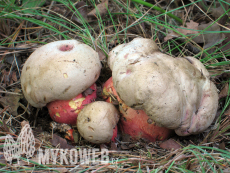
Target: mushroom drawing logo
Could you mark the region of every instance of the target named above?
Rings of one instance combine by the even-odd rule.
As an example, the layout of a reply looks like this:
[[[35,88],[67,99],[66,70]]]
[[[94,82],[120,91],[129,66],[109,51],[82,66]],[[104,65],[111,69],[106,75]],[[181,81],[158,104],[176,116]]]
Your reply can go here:
[[[19,136],[18,135],[18,139],[15,141],[12,136],[8,134],[6,137],[3,150],[4,152],[5,159],[11,163],[13,159],[17,159],[18,164],[20,155],[25,154],[27,158],[27,159],[33,156],[33,155],[35,151],[35,139],[29,124],[26,124],[22,129]]]

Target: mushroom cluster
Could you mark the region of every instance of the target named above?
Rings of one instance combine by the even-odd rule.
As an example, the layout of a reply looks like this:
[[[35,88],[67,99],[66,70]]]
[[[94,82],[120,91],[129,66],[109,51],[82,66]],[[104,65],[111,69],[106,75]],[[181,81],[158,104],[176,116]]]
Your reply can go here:
[[[207,129],[214,119],[218,105],[218,99],[217,90],[214,84],[211,80],[208,72],[200,61],[192,57],[178,58],[174,58],[160,52],[156,44],[151,39],[137,38],[127,44],[121,44],[111,50],[108,59],[108,64],[112,72],[112,76],[103,86],[102,96],[105,101],[96,101],[97,97],[97,87],[95,83],[100,76],[101,66],[100,60],[97,52],[87,45],[75,40],[58,41],[46,44],[32,53],[23,66],[21,78],[21,85],[25,97],[31,105],[38,108],[47,106],[51,117],[56,122],[76,125],[81,136],[85,139],[96,144],[103,143],[114,142],[119,132],[130,136],[132,140],[138,140],[143,139],[150,141],[165,140],[171,135],[173,130],[179,135],[183,136],[200,133]]]

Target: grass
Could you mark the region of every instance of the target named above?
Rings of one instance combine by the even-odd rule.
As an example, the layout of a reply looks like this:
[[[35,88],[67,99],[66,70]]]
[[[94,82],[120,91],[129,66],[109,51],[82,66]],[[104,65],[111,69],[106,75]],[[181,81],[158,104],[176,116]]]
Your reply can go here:
[[[107,55],[111,48],[119,44],[128,42],[135,37],[140,36],[154,39],[160,47],[161,51],[173,56],[193,56],[199,59],[211,73],[213,79],[218,76],[224,73],[229,73],[229,50],[221,51],[225,46],[229,46],[229,42],[222,46],[218,46],[221,41],[208,48],[204,49],[202,44],[195,43],[192,39],[198,36],[198,34],[189,35],[185,35],[177,31],[178,28],[187,28],[184,22],[174,14],[179,11],[191,7],[195,8],[201,0],[196,1],[176,7],[172,9],[166,8],[158,3],[157,5],[138,0],[127,1],[115,0],[112,2],[115,10],[111,10],[111,6],[107,7],[108,13],[103,17],[98,13],[92,22],[88,22],[78,11],[75,6],[74,2],[67,0],[57,0],[51,1],[59,4],[81,19],[81,24],[75,23],[64,15],[54,11],[48,6],[25,7],[24,5],[18,6],[14,0],[4,0],[0,2],[0,20],[11,24],[10,34],[3,37],[0,41],[0,46],[9,47],[14,47],[19,44],[33,45],[37,47],[48,42],[66,39],[77,39],[89,45],[95,49],[99,48]],[[109,154],[111,158],[119,157],[116,163],[110,162],[106,165],[84,165],[78,169],[82,172],[94,170],[105,172],[111,170],[115,172],[129,171],[138,172],[145,172],[150,169],[153,172],[160,172],[163,170],[166,172],[222,172],[230,166],[230,161],[229,142],[226,142],[226,150],[219,149],[215,146],[224,139],[229,139],[229,132],[230,124],[228,118],[224,113],[229,106],[230,100],[229,96],[220,101],[221,113],[216,122],[217,126],[204,137],[205,141],[196,145],[189,145],[175,152],[171,152],[160,149],[154,146],[158,153],[148,152],[140,153],[141,149],[134,151],[136,155],[124,154],[117,152]],[[32,167],[21,166],[13,169],[17,171],[11,171],[11,165],[6,165],[2,164],[0,171],[5,172],[32,171],[44,169],[46,170],[55,169],[51,166],[41,165],[31,160]],[[181,36],[164,42],[159,36],[166,36],[171,30]],[[203,30],[197,30],[204,34],[225,33],[230,31],[209,31],[211,25]],[[230,79],[219,78],[216,83],[219,89],[226,83],[230,83]],[[90,9],[95,8],[97,4],[92,0],[86,2]],[[198,8],[201,17],[210,17],[209,13]],[[187,49],[188,44],[198,49],[199,53],[195,53]],[[218,22],[220,18],[227,14],[230,10],[226,9],[224,14],[214,21],[213,24]],[[225,4],[230,5],[225,1],[219,0],[222,6]],[[208,10],[213,5],[212,3],[203,10]],[[1,55],[6,56],[5,52],[1,52]],[[18,73],[20,74],[20,67],[18,67]],[[4,64],[4,58],[0,61]],[[192,21],[194,16],[190,16]],[[45,148],[45,143],[41,145]],[[209,50],[214,49],[214,51]]]

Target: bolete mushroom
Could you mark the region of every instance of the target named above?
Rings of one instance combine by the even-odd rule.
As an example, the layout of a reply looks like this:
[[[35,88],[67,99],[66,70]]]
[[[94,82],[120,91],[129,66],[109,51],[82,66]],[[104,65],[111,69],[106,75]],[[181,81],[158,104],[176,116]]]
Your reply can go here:
[[[117,131],[117,125],[119,118],[119,114],[117,110],[113,104],[102,101],[97,101],[89,104],[82,109],[77,118],[77,127],[80,134],[83,138],[92,143],[98,144],[107,143],[109,142],[116,137]]]
[[[183,136],[200,133],[207,129],[210,126],[214,119],[218,108],[218,96],[216,87],[210,79],[209,73],[200,61],[193,57],[179,58],[174,58],[160,52],[156,44],[152,39],[137,38],[127,44],[121,44],[110,51],[109,56],[108,64],[112,71],[113,83],[117,93],[122,101],[128,106],[135,109],[143,109],[151,119],[159,125],[167,128],[174,129],[178,135]]]
[[[81,93],[92,85],[98,78],[100,74],[101,66],[100,60],[97,52],[87,45],[75,40],[66,40],[64,41],[57,41],[49,43],[35,50],[30,56],[25,63],[22,70],[21,79],[21,84],[24,95],[27,100],[32,106],[37,107],[43,107],[48,103],[55,100],[67,100],[71,99]]]
[[[59,100],[53,101],[47,104],[47,106],[50,116],[55,122],[68,124],[72,125],[76,125],[76,123],[77,117],[80,111],[88,104],[92,102],[96,99],[96,84],[93,84],[90,88],[85,91],[90,90],[90,93],[84,94],[84,92],[69,100]]]

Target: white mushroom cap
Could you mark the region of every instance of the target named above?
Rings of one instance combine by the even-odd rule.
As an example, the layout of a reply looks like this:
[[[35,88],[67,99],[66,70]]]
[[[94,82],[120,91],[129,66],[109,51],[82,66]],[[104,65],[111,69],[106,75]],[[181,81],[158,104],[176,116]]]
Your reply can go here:
[[[141,109],[158,125],[173,129],[178,135],[183,136],[200,133],[207,129],[211,124],[215,118],[218,107],[218,93],[215,85],[209,78],[210,76],[208,72],[200,61],[192,57],[180,58],[174,58],[162,53],[158,50],[157,46],[151,39],[137,38],[127,44],[120,45],[111,50],[109,54],[108,63],[112,71],[113,83],[119,98],[128,106],[135,109]]]
[[[77,120],[77,127],[80,134],[83,138],[93,143],[105,143],[110,142],[111,139],[113,135],[113,130],[116,126],[118,122],[119,118],[119,114],[117,110],[113,104],[101,101],[97,101],[89,104],[83,108],[81,112],[79,114]]]
[[[75,40],[67,40],[63,41],[58,41],[49,43],[35,50],[26,61],[22,70],[21,79],[21,83],[23,92],[25,97],[32,106],[37,107],[43,107],[48,103],[55,100],[67,100],[72,98],[76,96],[81,93],[93,84],[98,78],[100,74],[101,66],[100,60],[97,52],[87,45],[82,43]]]

